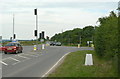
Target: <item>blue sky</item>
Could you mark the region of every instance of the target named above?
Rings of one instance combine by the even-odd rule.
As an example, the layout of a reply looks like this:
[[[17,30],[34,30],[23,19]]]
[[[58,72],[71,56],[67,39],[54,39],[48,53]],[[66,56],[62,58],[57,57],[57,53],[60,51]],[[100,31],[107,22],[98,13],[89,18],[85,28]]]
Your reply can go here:
[[[0,28],[2,28],[2,33],[1,33],[4,39],[9,39],[12,35],[12,22],[13,14],[15,14],[15,32],[17,35],[17,39],[35,39],[34,34],[33,35],[35,28],[35,20],[34,9],[37,8],[38,10],[38,20],[39,32],[44,31],[45,31],[46,36],[52,36],[56,33],[61,33],[62,29],[64,31],[73,29],[74,28],[82,28],[89,25],[99,25],[95,22],[97,22],[98,18],[102,17],[107,16],[109,15],[110,11],[116,11],[117,5],[118,0],[103,0],[95,2],[95,0],[86,0],[84,2],[80,0],[1,0],[1,1],[0,5],[2,5],[2,7],[0,7],[1,11],[0,10],[1,22]]]

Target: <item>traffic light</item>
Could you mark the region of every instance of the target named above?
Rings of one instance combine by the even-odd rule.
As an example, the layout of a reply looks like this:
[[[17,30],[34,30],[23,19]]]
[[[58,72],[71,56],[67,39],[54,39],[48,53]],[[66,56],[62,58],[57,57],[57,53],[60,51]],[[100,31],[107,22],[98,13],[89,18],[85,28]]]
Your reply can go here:
[[[37,30],[35,30],[34,33],[35,36],[37,36]]]
[[[37,9],[34,9],[34,14],[37,15]]]
[[[12,37],[10,37],[10,40],[12,40]]]
[[[42,39],[42,33],[39,33],[39,39]]]
[[[49,40],[49,38],[50,37],[46,36],[46,39]]]
[[[15,39],[16,38],[16,34],[14,34],[13,38]]]
[[[44,31],[42,31],[42,39],[44,39]]]

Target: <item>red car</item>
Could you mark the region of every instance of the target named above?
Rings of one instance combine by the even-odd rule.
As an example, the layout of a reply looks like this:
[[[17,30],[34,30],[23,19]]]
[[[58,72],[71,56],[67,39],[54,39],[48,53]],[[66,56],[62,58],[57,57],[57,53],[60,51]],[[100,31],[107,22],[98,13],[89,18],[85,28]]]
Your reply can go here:
[[[4,50],[3,50],[5,54],[10,53],[17,53],[15,54],[20,53],[22,53],[23,47],[19,44],[21,43],[15,42],[12,42],[8,43],[8,44],[4,46]]]
[[[2,47],[1,45],[0,50],[0,51],[4,51],[5,47]]]
[[[0,50],[1,52],[4,51],[4,47],[0,44]]]

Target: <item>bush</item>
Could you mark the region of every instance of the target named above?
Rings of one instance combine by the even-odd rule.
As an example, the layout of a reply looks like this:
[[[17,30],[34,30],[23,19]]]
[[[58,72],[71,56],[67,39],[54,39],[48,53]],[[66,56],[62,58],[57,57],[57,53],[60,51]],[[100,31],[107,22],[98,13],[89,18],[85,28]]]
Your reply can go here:
[[[96,28],[95,35],[95,40],[94,38],[95,42],[95,49],[99,56],[110,57],[108,58],[114,57],[114,56],[118,51],[118,18],[114,12],[112,11],[108,17],[99,18],[100,25]]]

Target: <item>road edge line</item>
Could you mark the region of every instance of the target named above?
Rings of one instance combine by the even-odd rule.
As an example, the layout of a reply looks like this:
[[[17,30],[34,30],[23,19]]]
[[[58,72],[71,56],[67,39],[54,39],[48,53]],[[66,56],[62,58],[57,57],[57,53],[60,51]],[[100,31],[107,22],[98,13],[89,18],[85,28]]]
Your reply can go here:
[[[69,52],[67,53],[60,58],[48,71],[43,75],[42,74],[42,78],[46,76],[52,69],[54,69],[63,58],[70,53],[72,52]]]

